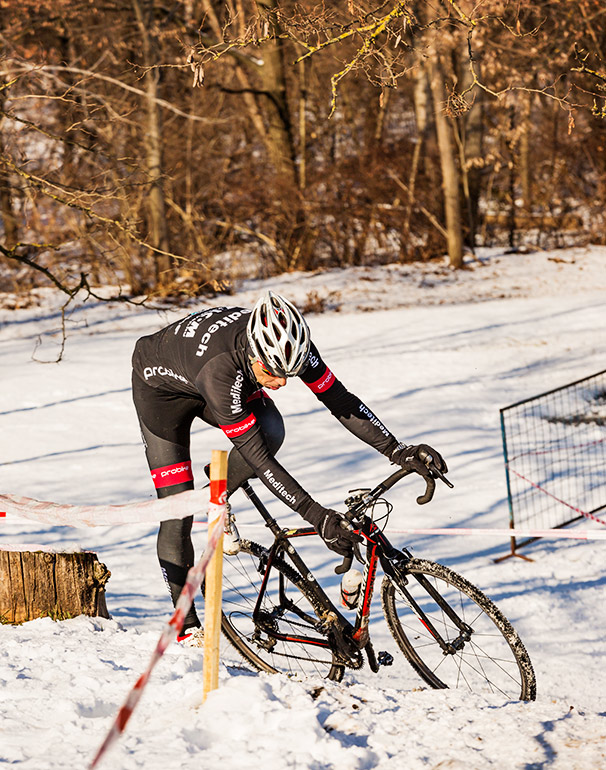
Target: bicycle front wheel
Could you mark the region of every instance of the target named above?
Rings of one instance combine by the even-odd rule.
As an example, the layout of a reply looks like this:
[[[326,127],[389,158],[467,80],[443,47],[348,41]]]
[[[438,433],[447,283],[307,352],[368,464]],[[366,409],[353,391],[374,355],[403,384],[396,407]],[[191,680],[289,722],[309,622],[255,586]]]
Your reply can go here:
[[[490,599],[464,578],[445,566],[425,560],[413,559],[406,565],[409,573],[407,581],[393,581],[385,576],[382,587],[382,595],[384,614],[394,639],[414,669],[432,687],[437,689],[454,688],[486,694],[500,694],[509,699],[534,700],[536,696],[536,680],[529,656],[515,629]],[[444,641],[446,650],[438,643],[437,634]]]
[[[230,642],[254,669],[271,673],[283,673],[296,678],[319,677],[340,681],[345,670],[335,659],[322,625],[313,592],[295,568],[279,558],[274,559],[259,608],[257,604],[263,581],[268,550],[254,542],[243,540],[238,554],[225,556],[223,566],[223,606],[222,631]]]

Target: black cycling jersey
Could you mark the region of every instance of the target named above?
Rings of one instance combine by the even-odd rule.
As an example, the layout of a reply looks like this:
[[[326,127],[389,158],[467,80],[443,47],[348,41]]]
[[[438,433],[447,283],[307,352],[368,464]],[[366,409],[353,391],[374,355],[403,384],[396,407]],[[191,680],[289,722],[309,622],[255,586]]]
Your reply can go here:
[[[251,311],[240,307],[218,307],[193,313],[157,332],[138,340],[133,357],[133,373],[147,385],[167,396],[185,396],[200,401],[200,415],[208,422],[221,428],[259,478],[276,496],[301,515],[305,515],[314,502],[310,496],[280,464],[269,450],[250,403],[263,394],[252,370],[246,326]],[[306,364],[298,376],[336,418],[356,436],[388,457],[398,445],[398,441],[362,401],[346,389],[323,361],[316,347],[312,342]]]

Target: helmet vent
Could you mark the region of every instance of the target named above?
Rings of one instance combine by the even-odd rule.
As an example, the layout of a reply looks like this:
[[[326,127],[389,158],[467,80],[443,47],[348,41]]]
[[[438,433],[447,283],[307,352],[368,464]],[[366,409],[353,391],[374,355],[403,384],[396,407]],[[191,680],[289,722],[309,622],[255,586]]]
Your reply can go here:
[[[265,295],[255,304],[248,322],[247,335],[254,356],[265,362],[271,362],[270,368],[280,376],[297,376],[306,364],[311,343],[308,326],[300,313],[288,300],[268,290]]]

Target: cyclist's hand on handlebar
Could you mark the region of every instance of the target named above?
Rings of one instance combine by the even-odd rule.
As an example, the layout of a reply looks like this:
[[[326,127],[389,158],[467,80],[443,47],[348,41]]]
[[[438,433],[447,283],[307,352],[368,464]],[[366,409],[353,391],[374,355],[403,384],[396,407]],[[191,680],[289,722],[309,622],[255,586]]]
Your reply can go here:
[[[439,478],[450,486],[452,486],[444,476],[448,471],[447,465],[441,454],[427,444],[421,444],[398,447],[391,455],[391,460],[405,469],[419,474],[425,479],[427,486],[426,493],[416,500],[419,504],[423,504],[431,500],[435,487],[435,479]]]
[[[342,556],[352,556],[354,544],[361,542],[362,538],[354,531],[352,526],[339,512],[324,508],[316,503],[313,509],[305,517],[315,528],[329,549]]]
[[[427,444],[421,444],[398,447],[391,455],[391,461],[399,465],[404,468],[414,471],[425,477],[434,477],[438,474],[433,473],[432,464],[442,475],[449,471],[446,463],[442,456],[437,451]]]

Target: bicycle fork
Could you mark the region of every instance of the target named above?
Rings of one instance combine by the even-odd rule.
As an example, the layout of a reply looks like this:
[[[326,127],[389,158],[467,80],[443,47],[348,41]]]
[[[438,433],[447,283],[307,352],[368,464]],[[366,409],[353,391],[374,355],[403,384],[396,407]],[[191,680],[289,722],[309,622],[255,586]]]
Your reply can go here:
[[[416,617],[441,647],[444,655],[453,655],[460,651],[471,638],[474,629],[463,621],[457,613],[423,574],[408,573],[406,565],[411,556],[408,552],[404,553],[394,548],[383,533],[373,522],[367,532],[362,532],[368,541],[367,550],[368,555],[366,567],[368,571],[368,585],[365,579],[365,602],[370,603],[378,558],[376,552],[380,548],[382,566],[385,573],[390,579]],[[442,611],[453,623],[459,631],[459,635],[452,641],[445,640],[418,603],[406,588],[411,574]],[[368,624],[368,617],[364,622],[365,603],[359,608],[356,628],[366,623],[366,629]]]
[[[389,560],[393,568],[385,570],[396,589],[417,618],[440,646],[444,655],[454,655],[464,648],[465,644],[469,642],[474,631],[472,627],[463,621],[457,613],[435,588],[425,575],[406,572],[405,564],[397,564],[394,571],[393,566],[393,561]],[[411,574],[434,601],[439,608],[453,623],[459,631],[459,635],[455,639],[448,641],[444,639],[415,599],[406,588],[409,578]]]

